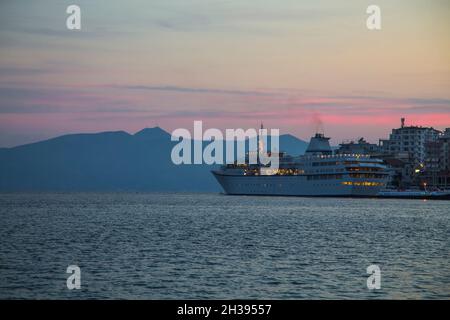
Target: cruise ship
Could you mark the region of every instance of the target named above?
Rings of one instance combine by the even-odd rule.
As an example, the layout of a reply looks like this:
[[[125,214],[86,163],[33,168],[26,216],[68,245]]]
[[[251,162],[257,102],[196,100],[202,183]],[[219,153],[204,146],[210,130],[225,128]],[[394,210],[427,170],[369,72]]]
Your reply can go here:
[[[379,159],[374,159],[367,155],[353,154],[334,154],[330,146],[328,137],[321,133],[317,133],[311,140],[304,155],[294,156],[279,152],[279,169],[269,176],[266,172],[269,168],[261,164],[249,164],[247,153],[245,164],[236,163],[224,165],[218,170],[212,170],[213,174],[224,190],[226,194],[235,195],[271,195],[284,196],[359,197],[369,197],[376,196],[386,185],[389,179],[389,172],[387,166]]]

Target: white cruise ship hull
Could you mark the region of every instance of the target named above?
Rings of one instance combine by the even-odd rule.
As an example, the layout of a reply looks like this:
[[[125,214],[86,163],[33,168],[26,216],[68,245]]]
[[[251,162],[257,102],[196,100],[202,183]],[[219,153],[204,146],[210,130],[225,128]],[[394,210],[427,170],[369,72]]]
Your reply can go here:
[[[310,196],[333,197],[375,197],[385,185],[379,185],[380,179],[366,179],[359,181],[356,179],[317,180],[308,180],[306,176],[300,175],[289,176],[267,175],[252,176],[232,175],[223,174],[217,170],[212,172],[224,190],[226,194],[235,195],[263,195],[286,196]],[[375,185],[362,185],[357,182],[374,182]],[[344,182],[352,181],[352,185],[344,184]]]

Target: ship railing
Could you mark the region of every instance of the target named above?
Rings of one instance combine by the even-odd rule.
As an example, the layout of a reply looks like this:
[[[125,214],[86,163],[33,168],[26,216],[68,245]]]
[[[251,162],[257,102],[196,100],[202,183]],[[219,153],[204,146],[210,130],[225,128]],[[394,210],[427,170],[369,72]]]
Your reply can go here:
[[[317,159],[327,159],[342,158],[367,159],[371,158],[371,155],[367,154],[334,154],[332,155],[320,155],[310,156],[306,155],[300,156],[298,156],[303,158],[301,159],[308,159],[306,160],[312,159],[310,160]],[[380,160],[378,159],[372,159],[375,160]]]

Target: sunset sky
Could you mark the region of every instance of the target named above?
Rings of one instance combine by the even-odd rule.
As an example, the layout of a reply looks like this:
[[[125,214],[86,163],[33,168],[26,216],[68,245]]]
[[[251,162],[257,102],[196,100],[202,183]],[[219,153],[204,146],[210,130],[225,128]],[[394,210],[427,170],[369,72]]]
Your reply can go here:
[[[262,120],[268,128],[279,128],[282,133],[290,133],[306,140],[317,130],[322,129],[335,145],[345,139],[354,139],[362,136],[373,142],[388,136],[391,128],[400,126],[400,117],[405,116],[407,124],[430,126],[440,129],[450,126],[450,1],[384,0],[363,1],[359,0],[221,0],[35,1],[8,0],[0,2],[0,148],[41,140],[68,133],[124,130],[133,133],[145,127],[159,126],[168,131],[181,127],[192,129],[193,120],[204,120],[204,127],[227,128],[257,128]],[[382,31],[369,31],[366,27],[366,7],[371,4],[380,5],[382,14]],[[66,29],[66,6],[77,3],[81,8],[82,31],[73,31]]]

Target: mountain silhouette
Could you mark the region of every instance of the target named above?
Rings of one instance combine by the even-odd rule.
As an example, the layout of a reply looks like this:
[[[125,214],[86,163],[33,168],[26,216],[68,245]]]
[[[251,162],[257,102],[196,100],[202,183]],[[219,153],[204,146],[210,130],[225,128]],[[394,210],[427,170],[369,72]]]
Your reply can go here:
[[[15,147],[0,149],[0,191],[141,191],[164,192],[220,192],[221,189],[210,172],[213,166],[203,165],[174,165],[171,160],[171,153],[173,146],[178,143],[171,140],[171,135],[159,127],[144,129],[132,135],[124,131],[106,132],[87,134],[75,134],[65,135],[47,140]],[[280,150],[293,154],[303,154],[308,144],[292,135],[280,135]]]

